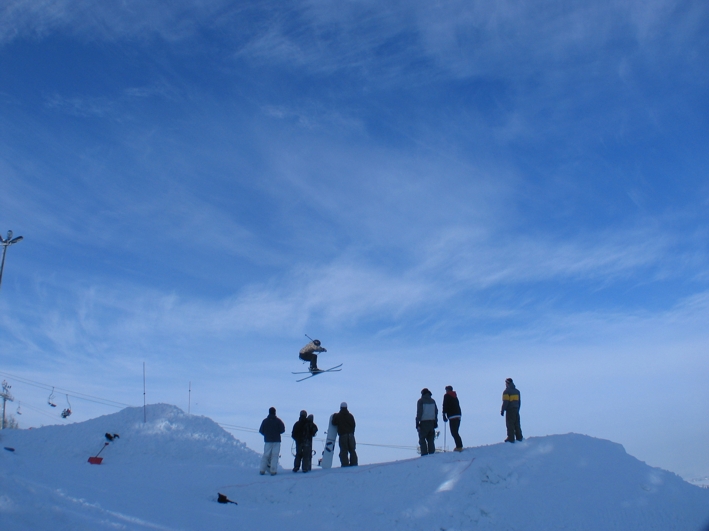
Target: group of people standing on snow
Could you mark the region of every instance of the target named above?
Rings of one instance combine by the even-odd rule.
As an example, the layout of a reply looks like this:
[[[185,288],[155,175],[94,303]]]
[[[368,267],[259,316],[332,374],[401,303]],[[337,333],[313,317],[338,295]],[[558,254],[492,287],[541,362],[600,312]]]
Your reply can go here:
[[[312,414],[308,415],[306,410],[301,410],[299,418],[293,426],[291,436],[296,446],[293,472],[298,472],[301,468],[304,473],[311,471],[313,454],[312,441],[318,430]],[[285,425],[276,415],[276,408],[270,407],[268,416],[262,421],[259,433],[264,436],[264,451],[260,465],[260,474],[264,476],[267,470],[272,475],[276,475],[280,450],[281,436],[285,431]],[[354,417],[349,411],[346,402],[341,402],[340,411],[332,415],[332,423],[337,429],[340,451],[339,455],[341,467],[358,466],[358,459],[356,451],[355,429],[356,425]]]
[[[436,428],[438,427],[438,408],[430,390],[424,387],[417,403],[416,424],[421,455],[423,456],[435,453]],[[296,448],[293,472],[310,471],[312,466],[312,441],[318,430],[313,416],[302,410],[299,418],[293,426],[291,436],[295,442]],[[285,425],[276,415],[275,407],[271,407],[267,418],[263,420],[259,431],[264,437],[264,452],[260,467],[260,474],[264,475],[268,469],[271,475],[275,475],[277,470],[281,439],[281,434],[285,432]],[[332,415],[332,424],[337,427],[340,450],[339,456],[342,467],[358,465],[354,432],[356,424],[354,417],[349,411],[346,403],[342,402],[339,412]],[[501,415],[506,417],[507,437],[504,442],[523,441],[519,412],[521,404],[520,393],[511,378],[506,378],[502,400]],[[445,387],[442,412],[443,421],[448,424],[455,443],[454,451],[463,452],[463,443],[459,433],[462,415],[459,400],[451,385]],[[316,338],[298,352],[300,359],[310,362],[310,372],[319,372],[317,365],[317,353],[327,351]]]
[[[422,456],[435,453],[435,445],[436,429],[438,425],[438,409],[431,392],[427,387],[421,390],[421,397],[417,403],[416,427],[419,437],[419,444]],[[523,440],[519,412],[521,404],[520,393],[511,378],[506,378],[505,383],[506,387],[502,397],[501,415],[506,417],[507,437],[504,441],[512,443]],[[457,394],[450,385],[445,388],[446,392],[443,398],[443,420],[449,424],[450,431],[455,443],[454,451],[463,451],[463,444],[459,432],[462,415]]]
[[[416,427],[419,437],[419,444],[422,456],[435,453],[435,443],[438,413],[438,408],[429,388],[424,388],[421,392],[421,397],[417,403]],[[443,407],[442,416],[445,423],[449,423],[450,431],[455,443],[454,451],[463,452],[463,445],[459,430],[462,414],[457,394],[450,385],[445,388],[446,392],[443,399]]]

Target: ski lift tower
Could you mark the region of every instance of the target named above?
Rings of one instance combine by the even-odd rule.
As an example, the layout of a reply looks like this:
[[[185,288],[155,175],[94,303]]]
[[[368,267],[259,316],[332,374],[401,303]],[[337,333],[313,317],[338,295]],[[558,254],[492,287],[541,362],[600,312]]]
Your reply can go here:
[[[6,252],[8,247],[22,240],[23,236],[20,236],[13,238],[13,234],[11,230],[8,231],[6,240],[0,235],[0,244],[3,248],[2,257],[0,264],[0,287],[2,280],[2,275],[4,267]],[[11,387],[6,381],[2,381],[2,392],[0,393],[0,397],[3,401],[2,416],[2,421],[0,425],[0,430],[4,430],[6,423],[6,416],[5,414],[7,401],[15,401],[9,390]]]
[[[6,401],[14,401],[14,398],[10,392],[11,385],[9,385],[7,381],[2,381],[2,391],[0,395],[3,401],[2,414],[2,422],[0,425],[0,430],[5,429],[6,421],[6,417],[5,413],[6,409]]]
[[[3,248],[2,256],[2,260],[0,264],[0,286],[1,288],[2,275],[4,268],[6,252],[8,247],[22,240],[23,238],[22,236],[18,236],[13,239],[13,232],[10,230],[8,230],[7,237],[5,240],[1,235],[0,238],[0,244]]]

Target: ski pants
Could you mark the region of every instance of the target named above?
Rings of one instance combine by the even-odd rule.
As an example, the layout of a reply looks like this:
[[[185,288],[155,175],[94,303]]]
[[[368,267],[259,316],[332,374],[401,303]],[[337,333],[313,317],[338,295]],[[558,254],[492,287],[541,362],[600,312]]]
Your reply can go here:
[[[303,458],[303,445],[302,441],[295,440],[296,447],[294,463],[293,471],[296,472],[300,469]]]
[[[307,472],[311,470],[312,466],[312,439],[307,439],[309,440],[296,441],[296,454],[294,462],[294,472],[297,472],[300,468],[302,461],[302,468],[303,472]]]
[[[462,448],[463,444],[461,438],[458,434],[461,421],[461,417],[453,417],[448,419],[451,434],[455,442],[457,448]]]
[[[299,357],[302,360],[311,362],[310,363],[310,368],[313,369],[317,367],[317,359],[318,357],[316,353],[306,353],[304,354],[300,354]]]
[[[424,420],[419,423],[418,434],[419,432],[419,443],[422,456],[435,453],[435,421],[431,420]]]
[[[343,434],[339,435],[339,441],[340,451],[339,455],[341,464],[342,467],[353,466],[358,466],[358,458],[356,452],[356,443],[354,433],[350,433],[348,434]]]
[[[507,436],[508,440],[513,441],[517,440],[519,441],[523,440],[521,428],[519,410],[518,408],[509,407],[506,411],[506,420]]]
[[[277,473],[280,448],[281,442],[266,442],[264,445],[264,451],[260,465],[260,472],[264,473],[269,469],[272,476]]]

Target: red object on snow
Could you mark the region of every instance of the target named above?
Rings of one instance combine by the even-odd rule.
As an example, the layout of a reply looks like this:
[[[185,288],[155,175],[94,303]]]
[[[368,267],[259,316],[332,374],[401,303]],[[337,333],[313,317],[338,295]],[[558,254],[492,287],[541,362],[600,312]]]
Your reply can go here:
[[[91,457],[89,457],[88,462],[91,464],[101,464],[103,458],[97,456],[110,444],[107,442],[105,442],[104,445],[95,456]]]

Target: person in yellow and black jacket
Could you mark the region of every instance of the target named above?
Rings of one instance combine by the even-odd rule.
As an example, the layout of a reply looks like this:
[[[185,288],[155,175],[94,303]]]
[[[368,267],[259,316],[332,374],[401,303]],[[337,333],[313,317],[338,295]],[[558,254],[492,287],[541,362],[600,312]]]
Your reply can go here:
[[[501,412],[503,416],[507,413],[506,417],[507,437],[504,441],[512,443],[523,440],[521,428],[519,411],[521,405],[520,392],[515,386],[512,378],[507,378],[505,382],[506,388],[503,394],[503,400]]]

